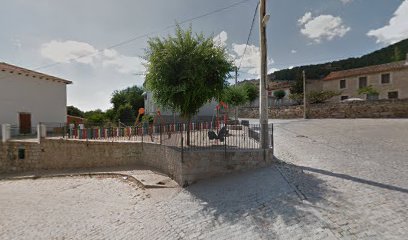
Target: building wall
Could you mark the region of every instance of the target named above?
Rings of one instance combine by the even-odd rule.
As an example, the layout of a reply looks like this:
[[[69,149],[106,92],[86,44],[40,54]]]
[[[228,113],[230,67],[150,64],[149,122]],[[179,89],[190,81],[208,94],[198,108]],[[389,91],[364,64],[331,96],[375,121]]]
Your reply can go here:
[[[323,118],[408,118],[408,99],[402,100],[389,100],[367,101],[360,101],[341,103],[335,102],[320,104],[315,104],[309,105],[309,118],[317,118],[315,119]],[[303,105],[299,105],[297,106],[290,106],[275,108],[270,108],[268,115],[270,119],[284,119],[303,118]],[[239,113],[239,118],[259,118],[259,108],[240,108]]]
[[[49,122],[62,123],[66,122],[66,84],[46,80],[23,75],[13,74],[6,72],[0,72],[0,123],[6,123],[19,126],[19,112],[31,113],[31,124],[33,128],[40,122]]]
[[[346,78],[346,89],[340,89],[340,79],[333,80],[323,81],[323,90],[341,91],[342,94],[331,99],[331,101],[339,101],[341,98],[341,96],[347,96],[350,98],[359,98],[366,99],[366,95],[359,95],[357,92],[359,88],[359,77],[367,77],[367,86],[371,85],[380,92],[379,99],[388,99],[388,91],[398,91],[399,99],[403,99],[408,98],[408,68],[401,70],[392,72],[388,72],[378,73]],[[391,81],[389,84],[381,84],[381,75],[386,73],[390,73]]]
[[[157,106],[153,99],[153,94],[150,92],[146,92],[145,103],[145,112],[146,114],[155,115],[157,110],[160,109],[160,112],[163,117],[163,119],[169,119],[169,120],[173,119],[174,114],[172,111],[161,108]],[[216,101],[210,101],[212,102],[208,103],[201,107],[199,111],[194,119],[197,119],[201,117],[207,117],[209,120],[215,113],[215,109],[218,104]],[[180,120],[177,113],[175,117],[176,120]]]

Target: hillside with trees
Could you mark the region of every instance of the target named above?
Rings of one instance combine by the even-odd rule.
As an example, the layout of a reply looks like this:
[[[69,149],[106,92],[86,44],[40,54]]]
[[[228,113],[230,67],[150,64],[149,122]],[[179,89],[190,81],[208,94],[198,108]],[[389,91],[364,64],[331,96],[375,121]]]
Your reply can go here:
[[[302,78],[302,71],[306,70],[308,79],[319,79],[323,78],[333,71],[337,71],[363,67],[388,63],[396,61],[400,61],[405,59],[408,52],[408,39],[404,40],[384,48],[363,56],[358,58],[352,58],[320,64],[312,65],[308,65],[295,67],[291,69],[284,69],[273,73],[269,75],[271,80],[296,80]]]

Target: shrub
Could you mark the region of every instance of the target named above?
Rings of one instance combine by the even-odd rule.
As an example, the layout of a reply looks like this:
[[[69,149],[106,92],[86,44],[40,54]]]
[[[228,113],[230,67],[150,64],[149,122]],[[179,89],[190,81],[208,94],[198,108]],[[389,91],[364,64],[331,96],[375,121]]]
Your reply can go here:
[[[323,103],[335,96],[339,96],[341,93],[342,92],[332,91],[311,91],[307,96],[307,98],[308,102],[312,104],[319,103]]]

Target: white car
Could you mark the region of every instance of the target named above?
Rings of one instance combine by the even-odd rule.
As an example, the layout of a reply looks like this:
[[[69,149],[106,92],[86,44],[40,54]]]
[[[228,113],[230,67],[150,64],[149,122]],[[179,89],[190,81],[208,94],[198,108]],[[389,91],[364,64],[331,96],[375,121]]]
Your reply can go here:
[[[346,102],[361,101],[365,101],[365,99],[357,98],[350,98],[340,101],[342,102]]]

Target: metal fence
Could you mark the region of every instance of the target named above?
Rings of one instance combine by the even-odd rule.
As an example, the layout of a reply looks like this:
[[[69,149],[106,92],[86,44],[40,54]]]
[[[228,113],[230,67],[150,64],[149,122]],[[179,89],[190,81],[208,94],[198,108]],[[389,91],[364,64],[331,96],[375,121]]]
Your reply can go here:
[[[218,149],[222,150],[231,149],[239,150],[252,149],[257,149],[260,147],[259,142],[259,134],[260,124],[228,125],[221,122],[194,122],[196,123],[160,124],[154,125],[145,124],[141,126],[132,127],[91,128],[66,128],[66,138],[71,139],[103,141],[141,142],[146,142],[159,144],[181,148],[185,151],[194,151],[210,149]],[[272,124],[268,125],[270,141],[272,144]]]
[[[68,133],[68,126],[64,123],[47,122],[43,122],[39,124],[41,124],[45,126],[46,136],[49,137],[58,137],[65,138]]]
[[[11,126],[10,127],[10,138],[14,140],[34,139],[37,138],[37,127],[25,128],[23,129],[17,126],[13,125]]]

